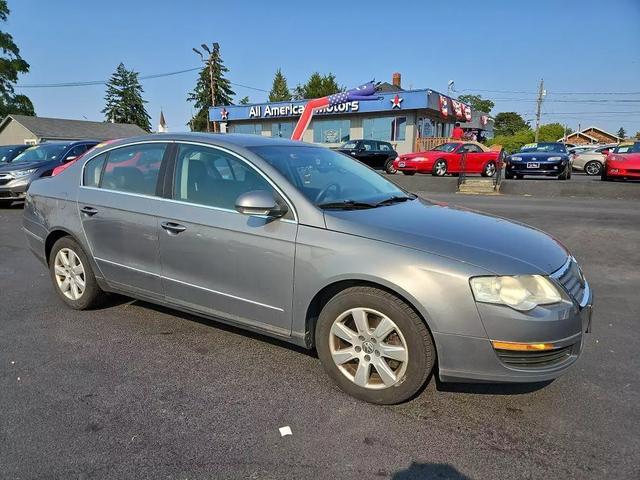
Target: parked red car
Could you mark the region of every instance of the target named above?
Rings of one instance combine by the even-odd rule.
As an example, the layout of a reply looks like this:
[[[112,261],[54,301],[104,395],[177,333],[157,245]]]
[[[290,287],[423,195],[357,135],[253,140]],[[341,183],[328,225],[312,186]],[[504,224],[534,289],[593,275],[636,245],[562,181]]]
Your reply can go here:
[[[59,166],[55,167],[52,172],[50,176],[54,176],[58,175],[68,168],[77,161],[86,156],[96,149],[105,145],[115,142],[117,139],[108,140],[97,145],[88,150],[80,156],[73,158]]]
[[[394,162],[394,167],[406,175],[413,175],[417,173],[430,173],[435,176],[441,176],[463,172],[480,174],[484,176],[493,176],[501,165],[499,165],[499,151],[492,151],[480,143],[460,141],[445,143],[427,151],[400,155]],[[466,153],[466,163],[464,166],[462,160],[462,153]]]
[[[607,155],[601,175],[601,179],[607,181],[618,179],[640,180],[640,141],[633,143],[623,143],[617,146]]]

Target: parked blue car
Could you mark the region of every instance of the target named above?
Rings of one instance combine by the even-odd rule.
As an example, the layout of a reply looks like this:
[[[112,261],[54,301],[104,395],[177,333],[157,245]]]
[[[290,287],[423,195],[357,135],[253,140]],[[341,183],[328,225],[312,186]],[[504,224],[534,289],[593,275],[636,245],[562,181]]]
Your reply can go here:
[[[23,200],[32,181],[43,176],[49,176],[55,167],[76,158],[100,142],[88,139],[87,141],[65,142],[49,142],[29,147],[16,156],[10,163],[0,163],[0,206],[9,206],[13,201]]]
[[[0,166],[2,166],[13,161],[14,158],[21,153],[26,149],[29,148],[29,145],[4,145],[0,147]]]
[[[524,145],[519,152],[508,157],[505,166],[505,178],[510,179],[516,178],[521,179],[526,175],[547,176],[554,176],[561,180],[567,180],[571,178],[571,164],[568,151],[566,147],[563,143],[553,142],[545,142],[543,143],[535,143]]]

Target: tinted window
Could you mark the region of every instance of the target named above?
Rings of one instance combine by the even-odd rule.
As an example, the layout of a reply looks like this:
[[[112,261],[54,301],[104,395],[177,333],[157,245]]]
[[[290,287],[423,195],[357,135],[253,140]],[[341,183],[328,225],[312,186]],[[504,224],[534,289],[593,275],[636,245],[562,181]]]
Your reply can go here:
[[[356,148],[357,148],[358,141],[350,141],[345,143],[339,148],[347,150],[352,150]]]
[[[11,161],[14,157],[24,147],[9,146],[0,147],[0,163],[5,162]]]
[[[219,150],[200,146],[180,145],[177,159],[174,192],[174,199],[192,203],[233,210],[237,199],[243,193],[256,190],[273,190],[270,184],[256,171],[238,158]]]
[[[535,143],[529,144],[523,146],[519,151],[523,153],[540,152],[566,153],[566,148],[564,144],[556,143]]]
[[[393,196],[405,196],[404,192],[390,182],[360,163],[347,156],[325,148],[302,146],[262,146],[249,148],[269,163],[281,173],[304,195],[312,202],[316,204],[331,202],[358,201],[372,201],[384,199]]]
[[[103,166],[106,158],[106,153],[97,156],[92,159],[85,164],[83,180],[83,184],[86,186],[98,187],[100,183],[100,178],[102,171]]]
[[[376,142],[370,141],[362,141],[363,145],[366,151],[371,151],[376,150]]]
[[[100,187],[113,190],[150,195],[155,195],[158,174],[164,153],[166,149],[166,144],[139,144],[109,151]]]
[[[16,162],[28,162],[32,163],[44,161],[50,161],[58,159],[59,160],[61,156],[67,148],[69,144],[43,144],[35,146],[29,148],[17,156],[13,161]]]
[[[84,153],[85,152],[86,152],[88,146],[86,145],[79,145],[75,147],[74,147],[65,155],[65,159],[67,159],[71,157],[78,157]]]

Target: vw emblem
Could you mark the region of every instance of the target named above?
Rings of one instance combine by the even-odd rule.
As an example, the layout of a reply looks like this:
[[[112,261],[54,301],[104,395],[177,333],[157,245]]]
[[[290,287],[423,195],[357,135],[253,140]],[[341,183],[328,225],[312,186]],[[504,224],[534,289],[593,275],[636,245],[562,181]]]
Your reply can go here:
[[[374,348],[371,342],[367,341],[365,341],[362,346],[363,350],[366,354],[371,354],[372,352],[373,354]]]

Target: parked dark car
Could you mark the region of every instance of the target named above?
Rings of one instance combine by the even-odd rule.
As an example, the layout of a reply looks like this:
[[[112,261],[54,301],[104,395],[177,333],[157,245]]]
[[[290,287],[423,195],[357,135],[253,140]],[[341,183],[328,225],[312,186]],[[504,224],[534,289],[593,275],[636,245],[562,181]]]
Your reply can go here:
[[[65,142],[49,142],[29,147],[16,156],[10,164],[0,164],[0,206],[7,206],[14,201],[23,200],[32,181],[38,178],[51,175],[52,171],[57,167],[80,156],[99,142],[89,141]]]
[[[371,140],[350,140],[342,145],[337,151],[347,154],[367,165],[376,169],[383,169],[388,173],[396,173],[396,169],[394,165],[394,161],[398,155],[391,144],[385,141]]]
[[[29,148],[29,145],[5,145],[0,147],[0,166],[2,166],[13,161],[14,158],[26,149]]]
[[[571,178],[571,165],[568,151],[565,144],[557,142],[545,142],[541,143],[534,143],[525,145],[516,153],[507,158],[505,165],[505,178],[510,179],[514,178],[522,179],[525,175],[546,176],[555,176],[561,180],[567,180]]]
[[[35,181],[26,195],[23,222],[27,245],[49,269],[52,284],[61,300],[74,310],[96,307],[107,292],[116,292],[214,319],[315,349],[329,376],[345,391],[366,401],[385,404],[405,401],[417,393],[433,372],[443,381],[538,382],[556,378],[578,360],[590,322],[592,294],[578,264],[564,246],[543,232],[503,219],[430,202],[405,191],[351,157],[316,145],[253,135],[159,134],[122,140],[97,148],[56,176]],[[260,358],[243,359],[258,366]],[[278,376],[277,368],[265,374]]]

